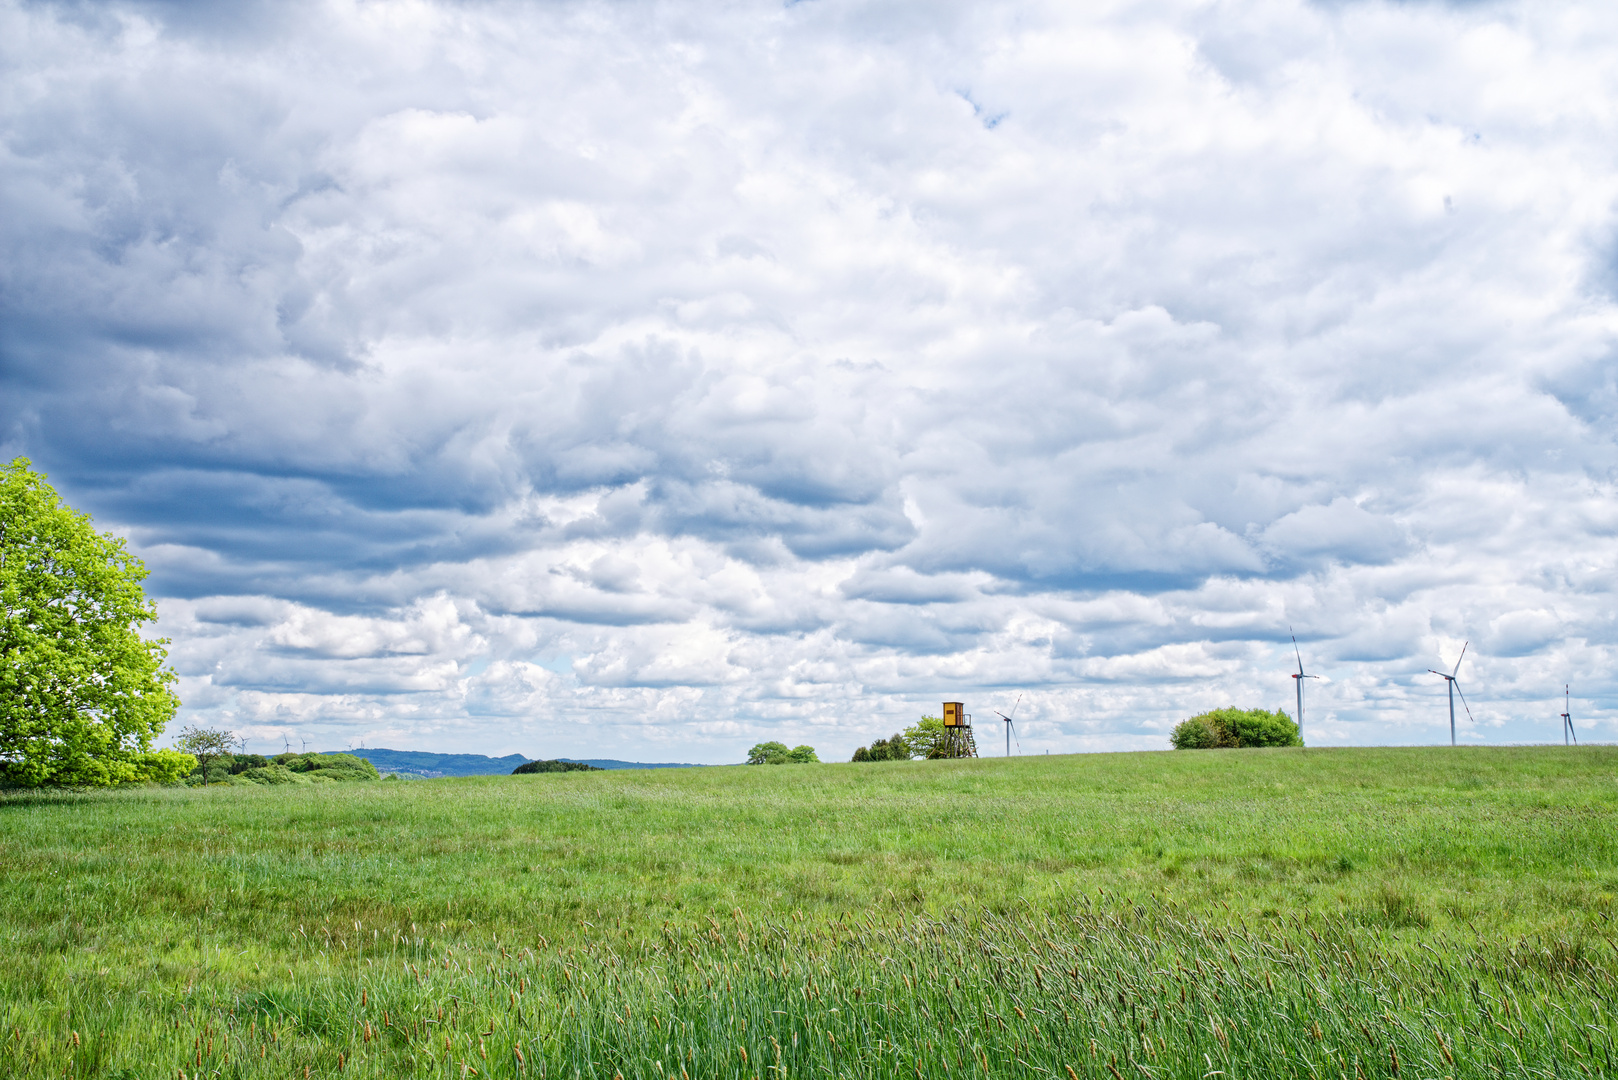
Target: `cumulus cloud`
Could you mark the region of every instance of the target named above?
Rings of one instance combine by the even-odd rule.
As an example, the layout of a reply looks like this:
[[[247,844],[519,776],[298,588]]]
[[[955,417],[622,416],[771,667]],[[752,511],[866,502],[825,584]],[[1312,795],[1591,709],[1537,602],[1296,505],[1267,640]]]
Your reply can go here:
[[[983,715],[1023,693],[1029,750],[1153,747],[1187,713],[1230,703],[1291,707],[1291,626],[1314,668],[1308,737],[1317,743],[1430,742],[1447,734],[1442,682],[1425,671],[1468,641],[1469,739],[1553,739],[1564,681],[1587,732],[1614,735],[1618,508],[1614,448],[1615,17],[1574,4],[1146,3],[1115,10],[1055,4],[494,3],[44,4],[0,2],[0,438],[148,559],[190,720],[235,726],[266,746],[294,739],[544,754],[735,760],[760,737],[815,743],[834,756],[959,697]]]

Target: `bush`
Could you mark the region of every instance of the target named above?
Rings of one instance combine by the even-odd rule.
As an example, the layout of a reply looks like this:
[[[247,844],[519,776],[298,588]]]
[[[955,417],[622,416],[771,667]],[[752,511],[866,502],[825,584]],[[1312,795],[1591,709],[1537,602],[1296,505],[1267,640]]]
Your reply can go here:
[[[1278,710],[1272,713],[1261,709],[1245,710],[1228,707],[1189,718],[1175,727],[1170,738],[1173,749],[1253,748],[1258,747],[1294,747],[1303,745],[1297,726],[1286,713]]]
[[[341,782],[379,780],[380,775],[372,763],[354,755],[343,753],[313,753],[309,754],[283,753],[274,757],[273,764],[281,766],[312,781],[336,781]]]
[[[301,776],[281,765],[272,765],[248,768],[235,775],[235,779],[258,785],[272,786],[291,784],[308,784],[312,781],[305,776]]]
[[[604,771],[599,767],[580,762],[553,760],[537,760],[527,762],[514,769],[511,775],[518,775],[544,773],[556,773],[576,771]]]

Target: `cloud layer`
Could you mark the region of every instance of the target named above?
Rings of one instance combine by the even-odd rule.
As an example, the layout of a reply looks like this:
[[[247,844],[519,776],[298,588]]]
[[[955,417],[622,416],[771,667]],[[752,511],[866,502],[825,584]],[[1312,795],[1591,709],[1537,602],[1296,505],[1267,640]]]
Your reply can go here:
[[[764,738],[811,742],[833,757],[959,697],[982,718],[1022,697],[1025,751],[1155,747],[1183,715],[1227,703],[1292,708],[1290,624],[1313,671],[1307,735],[1315,744],[1436,741],[1449,735],[1441,667],[1469,640],[1463,740],[1553,740],[1565,682],[1588,738],[1618,736],[1615,384],[1618,16],[1575,4],[1192,3],[894,5],[823,1],[794,4],[0,4],[0,453],[26,455],[148,560],[190,721],[231,725],[256,741],[724,761]]]

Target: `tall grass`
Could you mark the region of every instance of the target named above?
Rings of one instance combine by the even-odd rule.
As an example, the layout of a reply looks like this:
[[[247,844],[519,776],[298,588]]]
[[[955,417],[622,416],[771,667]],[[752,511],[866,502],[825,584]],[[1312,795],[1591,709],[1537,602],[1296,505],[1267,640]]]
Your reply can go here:
[[[589,935],[571,945],[539,940],[448,945],[401,928],[322,928],[299,947],[324,959],[315,978],[264,979],[258,987],[188,986],[143,1003],[69,989],[60,1002],[4,1009],[10,1075],[213,1076],[507,1076],[612,1078],[846,1076],[1307,1077],[1613,1075],[1615,952],[1612,938],[1497,947],[1485,942],[1441,942],[1416,959],[1361,923],[1300,918],[1260,928],[1213,925],[1166,902],[1123,906],[1102,896],[1065,913],[851,921],[820,927],[731,916],[627,944]]]
[[[650,1078],[833,1076],[1420,1077],[1613,1075],[1614,892],[1618,885],[1618,752],[1583,752],[1122,755],[1077,759],[578,775],[322,788],[9,796],[0,802],[0,1075],[117,1077],[480,1076]]]

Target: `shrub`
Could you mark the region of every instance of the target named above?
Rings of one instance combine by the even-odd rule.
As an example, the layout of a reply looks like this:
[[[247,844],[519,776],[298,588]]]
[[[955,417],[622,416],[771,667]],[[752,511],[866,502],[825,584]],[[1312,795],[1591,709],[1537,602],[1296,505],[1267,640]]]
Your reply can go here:
[[[290,784],[308,784],[312,781],[307,777],[294,773],[283,765],[271,765],[248,768],[235,775],[235,779],[258,785],[272,786]]]
[[[1261,709],[1245,710],[1228,707],[1191,717],[1177,725],[1171,734],[1171,745],[1176,749],[1248,748],[1261,747],[1290,747],[1303,745],[1297,726],[1288,715],[1279,710],[1272,713]]]
[[[365,759],[347,753],[329,753],[309,756],[317,763],[308,771],[312,774],[320,773],[328,775],[332,779],[340,781],[359,781],[380,780],[380,775],[373,764]]]
[[[272,763],[312,780],[331,781],[364,781],[380,779],[380,775],[372,763],[362,758],[346,753],[314,753],[308,754],[285,753],[275,756]]]

